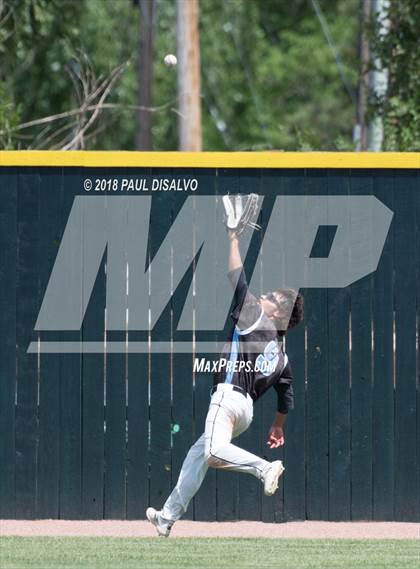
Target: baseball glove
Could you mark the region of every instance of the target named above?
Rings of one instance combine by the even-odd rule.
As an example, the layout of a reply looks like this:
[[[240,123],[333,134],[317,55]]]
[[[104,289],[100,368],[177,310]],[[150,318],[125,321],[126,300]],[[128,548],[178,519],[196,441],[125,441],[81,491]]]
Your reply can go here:
[[[255,222],[259,212],[259,196],[256,194],[250,194],[246,196],[237,195],[233,196],[226,195],[222,198],[225,211],[225,216],[224,220],[227,230],[233,230],[239,236],[247,227],[258,230],[262,228]]]

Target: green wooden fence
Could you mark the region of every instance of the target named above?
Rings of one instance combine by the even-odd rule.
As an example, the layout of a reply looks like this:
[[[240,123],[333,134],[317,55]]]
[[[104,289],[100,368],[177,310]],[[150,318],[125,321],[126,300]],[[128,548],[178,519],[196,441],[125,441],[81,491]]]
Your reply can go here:
[[[287,469],[275,497],[266,498],[254,477],[211,469],[185,517],[200,520],[386,520],[419,521],[420,471],[419,327],[420,189],[418,169],[304,168],[238,168],[130,169],[130,173],[145,177],[193,176],[200,181],[196,195],[258,191],[271,203],[276,195],[374,195],[395,213],[376,272],[343,289],[305,289],[306,324],[291,331],[286,345],[295,375],[295,409],[287,419],[285,449],[267,451],[265,439],[275,410],[275,394],[268,394],[256,404],[253,425],[239,438],[240,445],[269,459],[283,458]],[[83,179],[123,177],[129,170],[122,168],[1,166],[0,177],[0,518],[141,519],[148,504],[160,507],[176,480],[185,454],[203,429],[212,378],[210,373],[193,373],[192,354],[90,353],[27,353],[30,341],[61,339],[60,332],[35,332],[34,326],[75,195],[84,195]],[[105,332],[106,259],[104,255],[82,328],[70,339],[88,341],[148,339],[148,332]],[[157,192],[153,197],[149,243],[152,257],[186,196]],[[177,339],[176,323],[185,292],[190,285],[192,268],[150,334],[152,341]],[[253,237],[247,260],[249,267],[257,260],[261,236]],[[215,232],[220,232],[220,247],[227,246],[219,220],[215,220]],[[182,332],[182,341],[192,340],[193,332]],[[207,334],[210,339],[221,338],[226,331]],[[167,259],[169,280],[171,262]]]

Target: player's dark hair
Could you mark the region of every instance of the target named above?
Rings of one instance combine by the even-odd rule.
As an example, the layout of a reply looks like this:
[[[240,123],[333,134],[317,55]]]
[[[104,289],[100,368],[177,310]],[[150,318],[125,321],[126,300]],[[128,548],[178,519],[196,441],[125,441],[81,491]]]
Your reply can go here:
[[[291,303],[294,303],[289,322],[288,329],[290,329],[296,326],[303,320],[304,316],[304,299],[302,293],[296,293],[296,290],[292,289],[279,289],[275,291],[275,294],[281,296],[282,300],[290,307]]]
[[[298,294],[295,300],[290,320],[288,325],[288,329],[292,328],[299,324],[304,318],[304,299],[302,294],[298,293]]]

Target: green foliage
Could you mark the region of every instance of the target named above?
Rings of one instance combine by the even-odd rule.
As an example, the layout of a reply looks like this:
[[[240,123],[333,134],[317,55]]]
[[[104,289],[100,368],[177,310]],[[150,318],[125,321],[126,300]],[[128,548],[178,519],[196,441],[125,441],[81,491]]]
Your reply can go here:
[[[155,150],[176,150],[178,142],[178,116],[175,111],[177,107],[177,74],[176,67],[166,67],[163,60],[167,53],[176,53],[176,3],[172,0],[159,0],[156,4],[155,27],[153,96],[154,107],[165,106],[162,110],[153,114],[153,125],[152,130]]]
[[[2,34],[0,38],[0,56],[2,61],[1,76],[3,101],[4,93],[9,93],[10,100],[19,107],[19,117],[22,122],[68,110],[71,103],[71,93],[68,80],[65,75],[64,68],[72,53],[72,45],[79,37],[78,23],[84,8],[84,0],[73,2],[69,0],[6,0],[3,4],[1,18],[3,18]],[[32,143],[35,132],[26,131],[14,136],[14,144],[19,148]],[[1,131],[5,126],[1,123]]]
[[[205,140],[207,148],[222,147],[239,150],[246,149],[336,149],[339,140],[346,139],[351,143],[354,108],[341,82],[337,67],[311,6],[306,0],[283,3],[276,0],[249,0],[245,3],[241,0],[202,2],[202,59],[206,62],[203,83],[204,101],[208,117],[213,117],[212,123],[204,121]],[[356,39],[357,35],[357,0],[335,0],[323,3],[333,37],[344,60],[348,62],[346,72],[354,86],[357,79]],[[206,29],[213,29],[213,35],[205,34]]]
[[[273,149],[296,150],[353,150],[352,133],[355,112],[354,105],[344,87],[335,60],[309,0],[200,0],[200,32],[202,77],[203,145],[206,150],[250,150]],[[141,82],[137,70],[140,12],[136,0],[4,0],[0,5],[0,145],[4,148],[49,148],[60,145],[60,128],[65,133],[66,123],[58,121],[47,127],[16,128],[19,124],[79,108],[83,74],[94,78],[105,77],[117,66],[125,62],[130,63],[114,86],[106,102],[117,107],[103,110],[85,137],[85,147],[93,149],[133,149],[135,140],[137,91]],[[420,4],[415,0],[394,0],[391,4],[393,29],[377,49],[391,72],[390,96],[379,104],[379,111],[385,116],[386,149],[418,149],[420,75],[418,67],[419,47],[416,33],[420,19]],[[167,68],[162,61],[166,53],[176,53],[176,3],[172,0],[156,0],[153,93],[153,137],[155,150],[177,149],[177,87],[176,68]],[[319,0],[334,42],[343,62],[347,82],[356,90],[359,64],[357,50],[359,27],[359,0]],[[71,128],[84,118],[78,115],[63,119]]]
[[[19,111],[16,107],[10,95],[7,91],[7,87],[4,83],[0,82],[0,148],[8,150],[14,149],[14,130],[20,122]]]
[[[375,50],[389,74],[389,83],[388,96],[377,103],[376,111],[384,117],[385,142],[385,149],[397,151],[420,151],[420,45],[419,38],[420,16],[420,3],[416,0],[391,0],[389,15],[391,24],[389,33],[382,39],[376,31]]]
[[[5,19],[0,34],[0,55],[2,59],[0,101],[0,109],[9,108],[10,104],[19,108],[19,121],[23,123],[76,109],[80,103],[77,97],[75,86],[79,72],[86,66],[95,78],[108,75],[113,67],[130,59],[133,54],[138,23],[132,15],[138,15],[138,11],[129,0],[120,0],[113,2],[97,0],[5,0],[0,18]],[[134,129],[131,112],[129,116],[122,111],[105,110],[98,121],[99,131],[88,143],[87,148],[129,148],[133,138]],[[9,130],[8,146],[19,148],[48,148],[60,141],[60,132],[63,126],[62,122],[52,122],[49,129],[37,127],[15,131],[11,130],[3,120],[4,112],[1,113],[0,131]],[[124,75],[107,101],[124,105],[135,102],[136,82],[134,71]],[[70,128],[77,119],[73,119],[69,124]],[[108,135],[100,136],[104,130]],[[4,139],[0,143],[5,147]],[[114,136],[117,128],[118,136]]]
[[[139,10],[131,0],[106,1],[102,0],[88,0],[86,8],[80,22],[80,48],[89,56],[96,74],[106,75],[118,65],[124,62],[129,62],[129,66],[113,89],[107,103],[119,105],[118,109],[107,109],[100,115],[98,133],[89,140],[89,148],[107,150],[134,149],[135,129],[135,112],[131,109],[122,110],[130,105],[136,105],[137,89],[136,59],[140,17]]]

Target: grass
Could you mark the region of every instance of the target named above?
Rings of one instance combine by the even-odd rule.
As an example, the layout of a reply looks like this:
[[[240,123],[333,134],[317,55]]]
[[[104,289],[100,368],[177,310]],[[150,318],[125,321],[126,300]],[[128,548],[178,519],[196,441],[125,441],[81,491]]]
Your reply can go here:
[[[0,541],[0,569],[185,569],[216,569],[222,567],[241,569],[376,569],[418,569],[420,561],[420,542],[413,540],[310,540],[207,538],[104,538],[64,537],[60,538],[40,537],[2,537]]]

